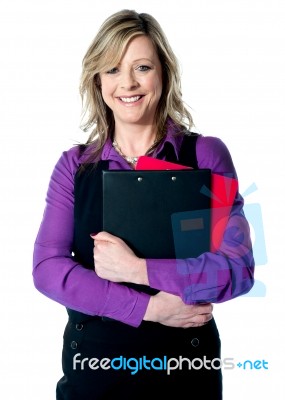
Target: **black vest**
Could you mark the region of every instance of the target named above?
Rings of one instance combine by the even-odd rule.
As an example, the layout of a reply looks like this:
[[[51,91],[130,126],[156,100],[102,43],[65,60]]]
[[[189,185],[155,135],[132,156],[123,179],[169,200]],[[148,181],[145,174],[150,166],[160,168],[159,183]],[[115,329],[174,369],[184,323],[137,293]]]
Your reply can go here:
[[[85,165],[83,170],[78,170],[75,176],[74,193],[74,240],[73,247],[74,259],[87,269],[94,269],[93,251],[94,241],[90,238],[90,233],[96,233],[102,231],[103,227],[102,214],[102,170],[107,170],[109,166],[109,162],[105,160],[100,160],[95,167],[93,163]],[[199,134],[191,133],[191,135],[185,134],[177,158],[172,144],[166,142],[162,151],[159,155],[159,158],[164,159],[170,162],[174,162],[197,169],[198,167],[196,155],[196,141]],[[153,295],[157,293],[157,290],[145,286],[128,283],[127,286],[132,287],[136,289]],[[74,311],[68,310],[69,315],[75,316],[75,314],[83,315]],[[78,320],[79,315],[75,319]]]

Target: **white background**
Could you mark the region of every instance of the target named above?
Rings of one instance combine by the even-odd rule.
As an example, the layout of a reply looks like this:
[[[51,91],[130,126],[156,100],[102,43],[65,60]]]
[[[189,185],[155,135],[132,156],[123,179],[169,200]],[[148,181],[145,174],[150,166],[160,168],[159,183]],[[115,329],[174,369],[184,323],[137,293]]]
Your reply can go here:
[[[247,360],[266,360],[270,369],[224,371],[224,400],[249,399],[284,399],[284,259],[282,255],[284,244],[284,182],[283,147],[285,94],[284,27],[285,15],[284,2],[276,0],[160,0],[129,1],[53,0],[2,0],[0,4],[0,77],[1,115],[0,122],[1,142],[1,206],[0,211],[1,261],[0,299],[1,315],[1,340],[0,361],[1,399],[53,400],[56,382],[61,376],[61,351],[63,330],[67,319],[65,308],[37,293],[31,280],[33,243],[42,217],[48,181],[54,165],[63,150],[86,138],[79,128],[81,108],[78,87],[82,59],[99,26],[107,16],[123,8],[133,8],[140,12],[148,12],[158,19],[182,65],[183,97],[191,108],[197,130],[205,135],[219,136],[226,144],[232,155],[239,177],[242,194],[253,182],[259,189],[245,197],[246,204],[257,203],[261,205],[268,261],[256,267],[256,278],[266,286],[266,295],[262,297],[246,296],[215,306],[215,315],[222,341],[223,357],[233,357],[235,362]]]

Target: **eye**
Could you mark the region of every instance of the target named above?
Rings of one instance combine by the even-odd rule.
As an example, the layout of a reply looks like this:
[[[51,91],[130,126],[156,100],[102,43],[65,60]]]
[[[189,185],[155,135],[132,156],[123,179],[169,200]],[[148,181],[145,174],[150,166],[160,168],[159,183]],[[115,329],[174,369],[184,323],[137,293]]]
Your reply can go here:
[[[137,67],[137,70],[142,71],[140,72],[145,72],[151,69],[152,68],[146,65],[141,65]]]
[[[116,67],[115,67],[111,69],[106,72],[108,74],[114,74],[118,72],[118,68]]]

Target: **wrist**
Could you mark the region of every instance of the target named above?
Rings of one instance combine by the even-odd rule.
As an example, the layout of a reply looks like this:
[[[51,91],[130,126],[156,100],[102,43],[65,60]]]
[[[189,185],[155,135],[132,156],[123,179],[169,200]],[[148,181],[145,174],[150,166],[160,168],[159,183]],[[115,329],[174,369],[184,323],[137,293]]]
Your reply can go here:
[[[134,274],[132,282],[138,284],[146,285],[148,286],[149,284],[147,272],[146,260],[141,258],[138,258],[137,261],[136,266],[134,269]]]
[[[154,321],[154,308],[155,296],[151,296],[146,310],[145,314],[143,318],[144,321]]]

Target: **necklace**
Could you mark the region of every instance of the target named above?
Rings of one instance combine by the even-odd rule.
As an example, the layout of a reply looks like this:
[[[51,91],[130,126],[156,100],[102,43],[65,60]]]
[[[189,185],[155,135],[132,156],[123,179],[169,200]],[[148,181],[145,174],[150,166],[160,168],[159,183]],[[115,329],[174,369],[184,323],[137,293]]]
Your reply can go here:
[[[127,162],[133,166],[137,163],[139,156],[134,157],[128,156],[125,155],[122,151],[115,139],[114,139],[112,143],[112,144],[115,149]],[[147,151],[145,154],[146,155],[150,153],[153,149],[157,142],[157,140],[156,140]]]

